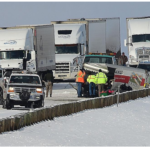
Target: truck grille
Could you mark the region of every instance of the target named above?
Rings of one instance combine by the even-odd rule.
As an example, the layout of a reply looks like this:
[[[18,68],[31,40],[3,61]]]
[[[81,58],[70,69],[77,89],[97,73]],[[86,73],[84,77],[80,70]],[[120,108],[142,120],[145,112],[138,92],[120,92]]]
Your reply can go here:
[[[150,55],[150,48],[149,47],[147,48],[138,48],[136,49],[137,55],[138,56],[141,54],[146,54]]]
[[[69,73],[70,71],[70,63],[68,62],[61,62],[63,63],[60,62],[58,63],[56,63],[56,68],[55,72],[56,74],[60,74]]]
[[[29,92],[34,92],[32,93],[36,92],[36,89],[26,88],[16,88],[14,89],[15,93],[19,93],[23,91],[21,90],[25,90]]]

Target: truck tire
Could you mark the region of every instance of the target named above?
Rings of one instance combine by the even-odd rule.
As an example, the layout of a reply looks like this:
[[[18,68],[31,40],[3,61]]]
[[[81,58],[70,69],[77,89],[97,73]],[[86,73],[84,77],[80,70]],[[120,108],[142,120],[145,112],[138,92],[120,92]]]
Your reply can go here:
[[[0,87],[0,103],[2,106],[3,102],[3,91]]]
[[[12,103],[9,99],[7,95],[7,99],[3,100],[3,108],[8,109],[9,109],[13,108],[13,104]]]
[[[39,102],[38,105],[40,107],[44,107],[44,96],[43,95],[39,96],[41,97]]]

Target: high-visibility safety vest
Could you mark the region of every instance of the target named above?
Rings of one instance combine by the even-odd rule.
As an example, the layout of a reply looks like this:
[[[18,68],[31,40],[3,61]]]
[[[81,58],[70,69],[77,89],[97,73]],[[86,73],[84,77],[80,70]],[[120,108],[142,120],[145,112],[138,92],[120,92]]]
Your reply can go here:
[[[87,82],[91,83],[91,82],[95,83],[96,76],[94,75],[89,75],[87,79]]]
[[[77,73],[76,82],[79,82],[84,83],[84,80],[85,72],[82,72],[81,70]]]
[[[96,74],[95,84],[105,84],[107,81],[108,80],[106,75],[104,74],[106,73],[100,72]]]

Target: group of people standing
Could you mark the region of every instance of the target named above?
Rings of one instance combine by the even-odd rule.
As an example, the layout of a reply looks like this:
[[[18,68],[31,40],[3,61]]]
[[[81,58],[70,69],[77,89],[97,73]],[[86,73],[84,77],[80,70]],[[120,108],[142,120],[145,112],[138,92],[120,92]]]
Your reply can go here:
[[[89,84],[89,95],[90,97],[94,97],[96,96],[96,92],[95,88],[97,84],[98,87],[98,96],[100,97],[101,92],[104,91],[104,86],[106,83],[108,79],[105,73],[103,73],[101,69],[100,69],[98,73],[97,74],[93,72],[93,73],[88,76],[87,81]],[[76,81],[77,85],[77,89],[78,97],[82,97],[82,85],[85,84],[86,81],[84,80],[86,80],[85,77],[86,74],[84,68],[82,68],[77,74]],[[118,65],[126,66],[126,61],[127,63],[128,59],[124,52],[123,52],[121,56],[119,57],[118,61]]]
[[[97,74],[94,73],[94,72],[90,75],[88,76],[87,81],[89,84],[89,96],[91,97],[95,97],[96,95],[96,85],[98,85],[98,96],[100,97],[101,92],[104,90],[104,86],[106,83],[108,79],[106,75],[104,75],[106,74],[101,71],[101,68]],[[84,80],[86,80],[85,77],[86,74],[84,68],[82,68],[77,74],[76,81],[77,85],[77,89],[78,97],[82,97],[82,84],[85,84],[86,81]]]

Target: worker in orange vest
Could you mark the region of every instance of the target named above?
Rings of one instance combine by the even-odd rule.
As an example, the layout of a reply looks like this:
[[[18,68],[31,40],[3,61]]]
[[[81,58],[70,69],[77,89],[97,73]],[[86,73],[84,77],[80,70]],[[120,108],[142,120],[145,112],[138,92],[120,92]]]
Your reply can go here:
[[[82,84],[86,81],[84,80],[85,72],[84,68],[83,68],[81,69],[80,70],[77,74],[76,81],[77,85],[77,89],[78,97],[82,97]]]

